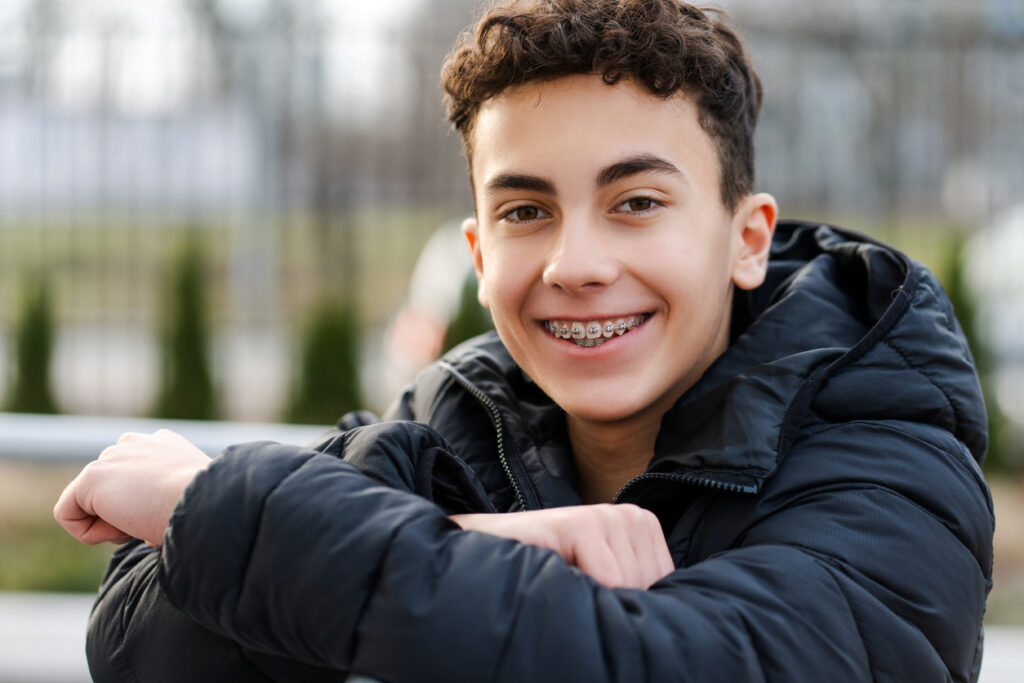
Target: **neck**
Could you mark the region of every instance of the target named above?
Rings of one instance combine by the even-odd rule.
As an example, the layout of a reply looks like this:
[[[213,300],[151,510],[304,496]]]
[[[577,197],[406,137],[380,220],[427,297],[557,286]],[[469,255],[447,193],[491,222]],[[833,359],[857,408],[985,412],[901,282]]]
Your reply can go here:
[[[623,485],[645,471],[654,454],[654,445],[660,426],[660,413],[655,420],[636,420],[626,423],[604,423],[588,421],[571,415],[567,415],[567,425],[580,483],[580,493],[584,504],[610,502]]]

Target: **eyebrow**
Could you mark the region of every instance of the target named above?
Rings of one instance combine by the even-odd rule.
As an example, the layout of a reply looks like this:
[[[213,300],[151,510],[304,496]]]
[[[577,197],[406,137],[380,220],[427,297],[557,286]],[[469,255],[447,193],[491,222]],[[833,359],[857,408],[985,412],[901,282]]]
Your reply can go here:
[[[596,185],[600,187],[605,187],[624,178],[643,173],[651,172],[675,175],[685,178],[685,174],[676,166],[667,160],[652,154],[639,154],[615,163],[603,169],[597,176]]]
[[[550,181],[542,177],[523,174],[507,173],[502,173],[488,180],[485,186],[485,191],[490,194],[500,190],[518,190],[529,191],[556,196],[557,194],[554,184]]]
[[[650,172],[668,174],[686,178],[685,174],[676,166],[667,160],[652,154],[638,154],[609,165],[600,171],[596,180],[596,186],[601,188],[627,177]],[[488,180],[485,186],[485,192],[491,194],[501,190],[515,190],[528,191],[557,196],[557,190],[551,180],[538,176],[515,173],[501,173]]]

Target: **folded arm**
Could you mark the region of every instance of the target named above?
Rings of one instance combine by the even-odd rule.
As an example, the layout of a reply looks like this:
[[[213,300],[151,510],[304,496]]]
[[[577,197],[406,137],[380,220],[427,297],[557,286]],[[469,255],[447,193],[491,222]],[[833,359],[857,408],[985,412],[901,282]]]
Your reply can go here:
[[[980,481],[951,441],[947,450],[879,428],[869,452],[860,427],[827,431],[795,444],[787,459],[788,476],[747,499],[749,526],[737,539],[734,512],[716,516],[713,504],[692,545],[723,546],[643,590],[608,589],[549,549],[460,528],[441,505],[390,485],[331,455],[273,444],[236,447],[201,471],[177,506],[148,585],[156,582],[166,599],[202,627],[250,652],[311,667],[364,674],[391,681],[446,679],[634,681],[647,680],[860,680],[885,677],[965,680],[987,590],[986,545],[991,543],[991,517]],[[841,458],[850,465],[845,474],[813,465],[819,458]],[[872,457],[898,457],[904,466],[868,469]]]

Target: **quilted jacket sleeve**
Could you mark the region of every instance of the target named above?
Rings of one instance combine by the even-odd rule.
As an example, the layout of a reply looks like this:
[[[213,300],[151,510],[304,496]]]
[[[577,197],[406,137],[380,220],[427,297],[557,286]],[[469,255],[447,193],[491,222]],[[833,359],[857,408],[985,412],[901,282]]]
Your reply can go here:
[[[87,652],[91,675],[96,682],[149,681],[229,682],[234,681],[338,681],[338,670],[299,662],[290,656],[245,647],[239,640],[214,626],[200,624],[170,601],[158,577],[162,553],[135,540],[114,552],[90,619],[87,636]],[[357,469],[364,483],[406,490],[431,507],[447,513],[493,511],[471,471],[450,453],[450,448],[433,430],[415,423],[373,423],[366,415],[350,414],[313,449],[245,443],[231,449],[226,459],[250,465],[238,471],[225,464],[224,470],[248,478],[244,485],[254,486],[281,473],[263,469],[261,455],[268,447],[303,458],[317,452],[324,461],[335,461],[347,453],[351,469]],[[224,533],[201,564],[213,570],[232,558],[247,554],[246,537],[222,527],[216,534]],[[252,520],[246,514],[259,514],[259,502],[244,506],[226,497],[219,513],[241,524]],[[287,563],[286,555],[277,558]]]
[[[969,680],[975,663],[975,648],[991,566],[991,507],[983,483],[961,446],[941,435],[908,432],[885,425],[845,425],[796,442],[780,473],[759,496],[742,499],[721,495],[706,510],[716,521],[698,526],[709,538],[685,538],[689,547],[711,546],[717,538],[739,540],[702,561],[679,569],[647,591],[605,589],[549,551],[457,528],[439,505],[371,478],[349,463],[326,454],[270,444],[228,452],[194,482],[178,506],[159,561],[159,579],[169,599],[199,624],[254,651],[389,681],[475,680],[548,681]],[[864,469],[875,458],[876,465],[897,458],[899,465]],[[837,457],[848,463],[838,469],[827,463]]]
[[[301,664],[291,659],[248,650],[226,636],[202,627],[168,600],[157,578],[160,552],[134,540],[115,552],[103,581],[99,597],[90,617],[86,649],[92,679],[98,683],[109,682],[175,681],[233,683],[258,683],[278,680],[338,681],[337,671]]]

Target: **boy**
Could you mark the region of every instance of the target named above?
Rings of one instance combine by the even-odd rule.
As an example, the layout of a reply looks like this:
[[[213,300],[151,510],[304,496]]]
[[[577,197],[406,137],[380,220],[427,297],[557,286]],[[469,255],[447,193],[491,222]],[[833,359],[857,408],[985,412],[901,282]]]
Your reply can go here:
[[[983,406],[967,348],[939,286],[921,266],[881,245],[831,227],[777,221],[774,199],[753,192],[753,131],[762,92],[739,38],[715,16],[673,0],[545,0],[493,8],[444,68],[450,118],[464,139],[476,212],[464,225],[484,305],[491,311],[498,334],[469,342],[426,371],[388,413],[389,423],[347,415],[336,434],[313,450],[266,443],[236,446],[212,462],[176,434],[126,435],[67,488],[54,514],[85,542],[139,538],[116,553],[90,624],[89,657],[96,680],[336,680],[357,673],[381,680],[671,681],[975,680],[980,663],[981,619],[991,575],[992,507],[977,465],[985,449]]]

